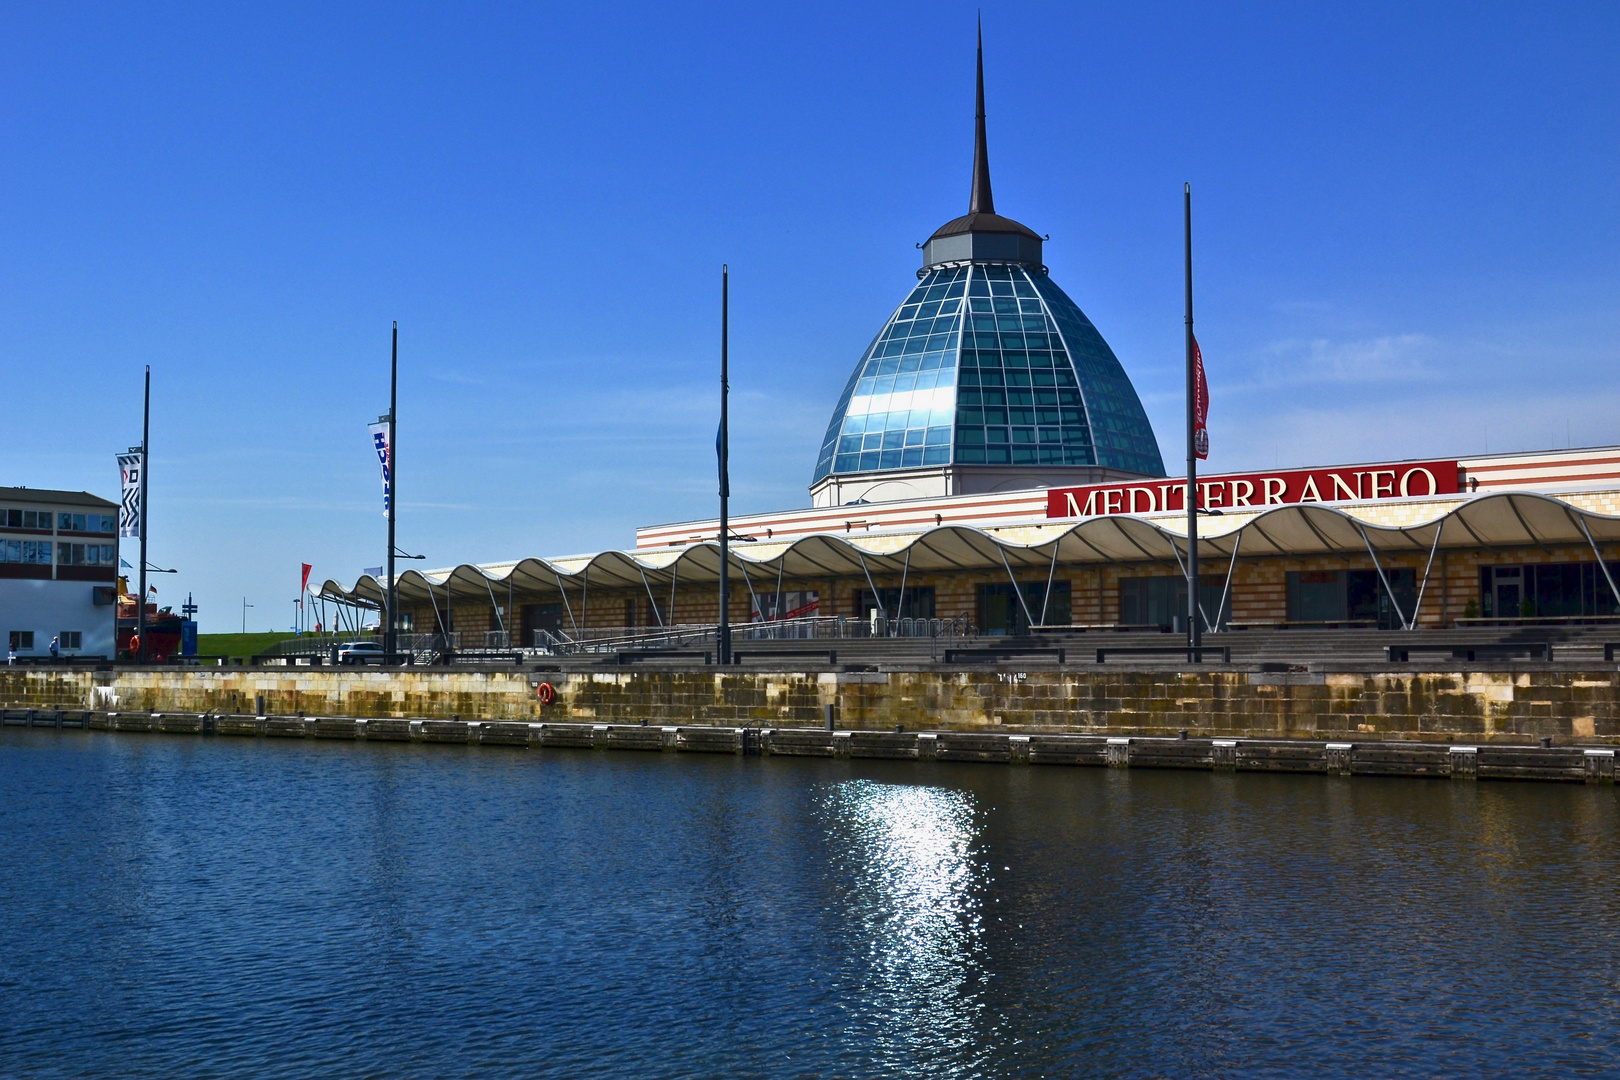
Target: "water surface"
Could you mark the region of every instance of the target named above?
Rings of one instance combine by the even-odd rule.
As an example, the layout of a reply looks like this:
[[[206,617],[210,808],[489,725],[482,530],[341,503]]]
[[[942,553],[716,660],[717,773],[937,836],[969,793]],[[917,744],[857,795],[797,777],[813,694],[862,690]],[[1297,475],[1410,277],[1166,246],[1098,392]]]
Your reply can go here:
[[[532,750],[0,730],[0,1076],[834,1077],[1614,1075],[1620,1071],[1620,823],[1615,788]]]

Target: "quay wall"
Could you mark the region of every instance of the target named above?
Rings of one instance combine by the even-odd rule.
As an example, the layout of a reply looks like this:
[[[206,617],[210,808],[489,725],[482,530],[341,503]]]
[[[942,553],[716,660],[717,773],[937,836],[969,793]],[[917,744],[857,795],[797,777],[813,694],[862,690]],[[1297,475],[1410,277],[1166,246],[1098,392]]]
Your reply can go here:
[[[1581,671],[1533,665],[1419,671],[1397,664],[1390,670],[1245,671],[1225,668],[1199,671],[1113,669],[1025,671],[843,671],[817,672],[601,670],[573,671],[430,669],[395,671],[318,668],[0,668],[0,708],[135,712],[561,723],[821,727],[829,704],[837,726],[849,728],[1148,736],[1339,738],[1533,743],[1543,738],[1620,745],[1620,672],[1612,667]],[[555,689],[555,703],[542,706],[536,692],[542,681]]]

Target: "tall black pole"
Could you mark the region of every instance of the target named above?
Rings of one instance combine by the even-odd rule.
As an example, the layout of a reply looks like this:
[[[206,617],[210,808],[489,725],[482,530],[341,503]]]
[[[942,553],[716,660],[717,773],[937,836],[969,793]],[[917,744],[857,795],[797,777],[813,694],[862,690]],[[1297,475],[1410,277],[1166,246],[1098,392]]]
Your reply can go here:
[[[149,513],[148,492],[150,391],[150,366],[146,365],[143,410],[143,434],[141,455],[139,532],[140,552],[136,633],[139,643],[139,647],[134,658],[138,662],[145,662],[149,649],[146,630],[145,610],[147,591],[147,521]]]
[[[727,265],[722,266],[722,326],[720,362],[720,423],[718,445],[720,484],[720,525],[719,614],[717,652],[719,663],[726,666],[731,662],[731,646],[729,620],[729,534],[728,507],[729,496],[728,429],[728,327],[729,273]]]
[[[1186,367],[1186,423],[1188,546],[1187,575],[1188,579],[1187,642],[1190,650],[1201,643],[1201,628],[1199,620],[1198,509],[1196,473],[1196,382],[1194,362],[1192,247],[1190,182],[1184,188]],[[1189,663],[1195,659],[1189,650]]]
[[[395,580],[397,482],[397,372],[398,330],[396,320],[393,324],[392,339],[390,404],[388,419],[388,506],[387,599],[385,617],[384,645],[385,663],[394,663],[397,645],[397,592]]]

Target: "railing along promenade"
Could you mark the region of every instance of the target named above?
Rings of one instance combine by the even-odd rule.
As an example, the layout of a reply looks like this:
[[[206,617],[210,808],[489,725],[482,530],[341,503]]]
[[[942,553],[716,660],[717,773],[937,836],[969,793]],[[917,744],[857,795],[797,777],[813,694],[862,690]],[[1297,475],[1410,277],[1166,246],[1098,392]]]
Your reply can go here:
[[[531,631],[527,643],[512,631],[451,631],[440,633],[402,633],[397,636],[399,664],[429,664],[458,659],[474,663],[490,659],[525,660],[637,651],[718,650],[718,625],[703,623],[655,627],[601,627]],[[831,616],[732,625],[730,632],[732,643],[835,641],[895,641],[931,643],[934,653],[978,636],[978,629],[965,615],[954,618],[858,618]],[[256,660],[272,662],[340,663],[343,647],[355,642],[382,643],[379,634],[349,635],[322,633],[281,640],[257,656]],[[351,663],[376,663],[380,656],[355,656]]]

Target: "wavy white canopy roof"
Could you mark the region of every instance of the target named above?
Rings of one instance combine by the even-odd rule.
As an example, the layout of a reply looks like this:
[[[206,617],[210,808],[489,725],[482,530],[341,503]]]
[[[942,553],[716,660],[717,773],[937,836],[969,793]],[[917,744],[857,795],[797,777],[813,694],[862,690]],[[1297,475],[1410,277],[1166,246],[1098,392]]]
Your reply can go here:
[[[760,590],[773,587],[779,575],[786,580],[898,574],[908,567],[911,572],[1048,567],[1054,560],[1066,564],[1120,564],[1184,560],[1187,536],[1140,517],[1118,515],[1051,524],[1035,523],[990,532],[968,526],[944,525],[919,533],[821,534],[786,543],[747,543],[730,547],[731,571]],[[1421,524],[1392,527],[1364,522],[1333,506],[1301,504],[1274,507],[1238,523],[1219,517],[1208,518],[1197,542],[1200,560],[1230,559],[1236,547],[1242,557],[1377,553],[1426,553],[1436,547],[1511,547],[1620,541],[1620,517],[1586,511],[1550,496],[1520,492],[1494,492],[1475,496]],[[717,582],[720,563],[719,543],[708,540],[676,549],[640,552],[607,551],[592,556],[549,560],[541,558],[400,574],[398,586],[402,603],[425,603],[449,590],[463,598],[510,588],[524,596],[558,596],[564,588],[642,589]],[[362,575],[351,588],[329,578],[317,594],[333,599],[378,604],[387,586],[372,575]]]

